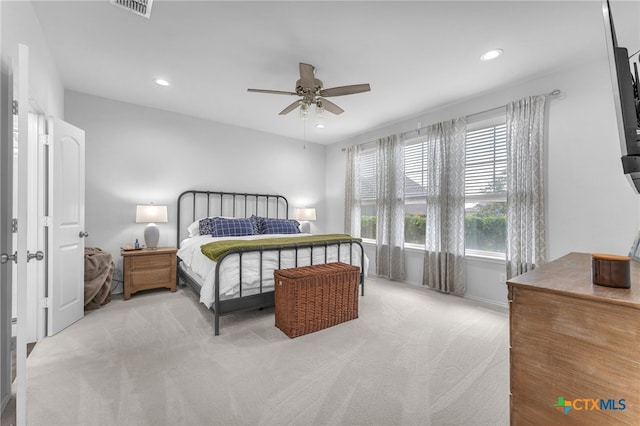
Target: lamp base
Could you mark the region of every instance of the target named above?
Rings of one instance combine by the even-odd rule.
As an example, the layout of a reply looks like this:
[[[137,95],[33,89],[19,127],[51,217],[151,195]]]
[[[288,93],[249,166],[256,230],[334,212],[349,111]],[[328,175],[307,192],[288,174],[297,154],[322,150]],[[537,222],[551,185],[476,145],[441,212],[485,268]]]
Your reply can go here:
[[[153,249],[157,248],[158,243],[159,239],[159,227],[154,223],[150,223],[145,227],[144,236],[145,244],[147,248]]]

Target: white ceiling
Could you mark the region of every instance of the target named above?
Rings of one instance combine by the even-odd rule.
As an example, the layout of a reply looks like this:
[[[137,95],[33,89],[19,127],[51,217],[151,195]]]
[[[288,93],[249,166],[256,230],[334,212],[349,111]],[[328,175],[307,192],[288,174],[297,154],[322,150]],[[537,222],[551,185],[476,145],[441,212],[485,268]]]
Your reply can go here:
[[[154,1],[151,19],[140,17],[103,1],[33,2],[65,88],[72,90],[295,138],[326,144],[341,141],[362,132],[507,85],[520,82],[605,55],[601,1],[354,1],[247,2],[243,1]],[[325,129],[316,129],[310,119],[305,128],[296,110],[285,117],[277,114],[296,98],[247,92],[247,87],[291,91],[298,77],[298,62],[312,63],[325,88],[353,84],[370,83],[371,92],[330,99],[346,111],[340,116],[327,115]],[[619,43],[634,51],[640,48],[640,1],[612,0]],[[504,55],[493,62],[480,62],[479,55],[492,48],[503,48]],[[160,87],[153,82],[159,76],[171,81],[171,87]]]

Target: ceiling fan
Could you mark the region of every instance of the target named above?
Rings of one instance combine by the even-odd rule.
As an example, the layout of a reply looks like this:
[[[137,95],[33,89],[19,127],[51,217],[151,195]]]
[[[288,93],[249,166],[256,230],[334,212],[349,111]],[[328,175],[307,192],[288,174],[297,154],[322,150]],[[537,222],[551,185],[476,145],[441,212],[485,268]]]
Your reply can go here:
[[[281,111],[278,115],[284,115],[301,106],[301,115],[304,119],[308,115],[310,106],[315,104],[317,108],[323,109],[337,115],[345,111],[325,97],[341,96],[370,91],[370,84],[360,84],[323,89],[323,82],[315,77],[315,67],[309,64],[301,63],[299,65],[300,78],[296,83],[295,92],[285,91],[254,89],[248,88],[249,92],[276,94],[298,96],[302,97]]]

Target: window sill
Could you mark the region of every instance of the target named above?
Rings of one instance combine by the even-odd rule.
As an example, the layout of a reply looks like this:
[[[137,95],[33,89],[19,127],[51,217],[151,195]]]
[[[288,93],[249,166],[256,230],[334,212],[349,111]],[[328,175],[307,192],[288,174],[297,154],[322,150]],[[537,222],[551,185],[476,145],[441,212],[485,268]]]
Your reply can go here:
[[[506,260],[505,254],[501,253],[490,252],[486,252],[474,250],[467,250],[465,253],[465,258],[469,260],[487,262],[501,264],[505,264]]]
[[[475,261],[489,262],[491,263],[504,264],[506,260],[504,253],[488,252],[476,250],[465,250],[465,259]],[[420,253],[424,253],[424,246],[419,244],[405,243],[404,247],[406,251]],[[363,239],[362,242],[367,245],[376,246],[376,241],[372,239]]]
[[[413,251],[418,252],[423,252],[426,250],[425,249],[424,245],[409,243],[405,243],[404,246],[405,250]]]

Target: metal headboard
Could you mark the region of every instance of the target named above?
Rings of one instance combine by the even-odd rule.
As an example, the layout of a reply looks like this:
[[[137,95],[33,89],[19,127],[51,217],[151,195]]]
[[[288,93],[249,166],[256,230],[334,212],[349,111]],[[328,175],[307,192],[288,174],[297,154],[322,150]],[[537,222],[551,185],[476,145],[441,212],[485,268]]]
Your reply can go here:
[[[281,195],[214,191],[188,190],[181,193],[177,200],[177,247],[186,236],[187,227],[196,220],[205,217],[215,216],[238,217],[249,217],[253,215],[267,217],[288,219],[288,212],[289,208],[287,199]]]

